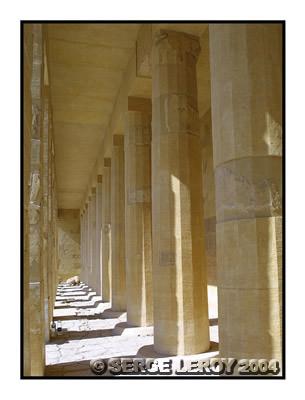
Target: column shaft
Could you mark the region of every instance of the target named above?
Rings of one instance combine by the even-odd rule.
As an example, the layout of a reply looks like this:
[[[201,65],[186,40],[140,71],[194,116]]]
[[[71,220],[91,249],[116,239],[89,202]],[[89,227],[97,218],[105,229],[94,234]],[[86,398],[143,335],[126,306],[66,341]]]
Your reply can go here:
[[[111,297],[111,159],[107,158],[104,161],[103,175],[102,186],[102,297],[103,301],[109,302]]]
[[[90,215],[89,208],[90,201],[88,198],[88,202],[86,205],[86,267],[87,279],[87,283],[90,287],[91,264],[90,261],[90,222],[89,213]]]
[[[203,216],[202,181],[202,172],[197,99],[196,61],[200,50],[198,38],[189,35],[170,31],[161,31],[154,41],[152,61],[153,96],[152,151],[153,224],[153,249],[154,315],[154,344],[157,352],[172,354],[186,354],[199,353],[209,349],[209,330]]]
[[[219,320],[220,352],[222,357],[247,358],[281,358],[281,259],[282,193],[281,189],[282,163],[282,99],[282,56],[281,25],[274,24],[222,25],[210,25],[210,41],[212,112],[214,159],[216,194],[218,285],[219,295]]]
[[[102,249],[101,240],[102,218],[102,176],[98,175],[97,179],[96,196],[96,252],[97,274],[97,294],[102,296]]]
[[[92,194],[90,202],[91,206],[90,211],[91,215],[90,216],[91,221],[90,230],[90,236],[91,256],[91,286],[96,292],[98,291],[99,281],[99,272],[97,263],[97,259],[96,236],[96,190],[94,187],[92,190]]]
[[[112,291],[111,295],[112,309],[115,310],[126,310],[126,290],[125,267],[125,194],[124,171],[124,137],[120,135],[115,135],[113,141],[111,175],[111,225],[112,267]]]
[[[136,326],[145,326],[152,325],[153,321],[152,278],[152,246],[151,201],[151,102],[149,101],[147,105],[147,110],[139,111],[135,109],[140,107],[133,107],[133,99],[129,99],[129,110],[126,116],[125,141],[125,182],[126,186],[125,201],[126,263],[127,316],[127,320],[128,324]],[[146,103],[143,99],[139,99],[140,106]]]

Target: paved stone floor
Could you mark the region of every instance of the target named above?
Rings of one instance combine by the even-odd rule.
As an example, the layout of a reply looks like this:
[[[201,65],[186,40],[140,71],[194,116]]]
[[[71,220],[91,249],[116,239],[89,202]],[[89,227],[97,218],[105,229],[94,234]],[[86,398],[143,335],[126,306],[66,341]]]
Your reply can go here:
[[[46,346],[46,376],[86,376],[99,377],[90,370],[90,360],[100,358],[106,360],[113,357],[123,357],[163,359],[169,359],[169,357],[160,356],[153,351],[153,328],[131,328],[126,325],[126,313],[112,311],[109,303],[102,302],[101,297],[96,295],[94,291],[84,284],[78,286],[71,287],[64,285],[59,285],[55,304],[54,317],[57,329],[50,341]],[[210,318],[211,350],[199,356],[204,359],[218,355],[218,333],[217,318]],[[198,356],[185,356],[184,359],[198,359]],[[173,361],[173,366],[179,359],[175,357],[170,357]],[[110,375],[107,373],[101,376]],[[214,315],[210,313],[210,317]]]

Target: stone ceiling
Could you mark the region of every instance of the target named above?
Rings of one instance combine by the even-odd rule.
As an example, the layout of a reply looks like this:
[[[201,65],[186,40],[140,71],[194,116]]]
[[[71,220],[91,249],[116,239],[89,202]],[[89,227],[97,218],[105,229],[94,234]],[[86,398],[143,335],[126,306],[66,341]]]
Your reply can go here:
[[[122,82],[124,72],[135,49],[140,24],[48,24],[48,48],[51,98],[52,100],[55,147],[58,208],[75,209],[80,208],[93,168],[95,164],[103,141],[105,129],[108,125],[117,95]],[[197,64],[198,80],[198,94],[199,110],[201,115],[207,108],[210,102],[208,74],[208,40],[206,24],[158,24],[162,28],[185,32],[200,36],[202,50]],[[145,87],[135,87],[135,91],[131,95],[149,96],[150,86],[146,81]],[[158,26],[153,23],[153,30]]]
[[[55,140],[56,168],[58,200],[58,207],[63,208],[79,208],[87,183],[88,178],[94,165],[103,135],[103,129],[107,124],[120,83],[136,40],[139,24],[48,24],[50,80]]]

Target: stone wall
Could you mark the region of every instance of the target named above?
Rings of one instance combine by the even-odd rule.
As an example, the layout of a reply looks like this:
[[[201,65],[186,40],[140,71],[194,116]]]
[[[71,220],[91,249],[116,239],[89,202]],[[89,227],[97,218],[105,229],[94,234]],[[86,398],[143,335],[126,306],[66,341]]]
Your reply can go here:
[[[29,223],[29,192],[30,182],[31,160],[31,143],[32,121],[32,108],[31,85],[33,62],[33,57],[32,50],[33,45],[32,40],[32,25],[26,25],[24,31],[24,53],[24,85],[23,89],[24,103],[23,109],[24,115],[23,136],[24,140],[23,154],[24,158],[23,169],[23,176],[24,202],[23,206],[24,232],[23,240],[24,252],[23,279],[24,303],[23,301],[24,321],[23,328],[25,333],[23,338],[24,342],[24,374],[28,376],[31,372],[30,338],[30,313],[29,290],[30,274],[29,251],[29,232],[30,228]]]
[[[58,271],[58,283],[75,275],[80,275],[80,223],[79,210],[71,209],[58,209],[58,254],[59,258]]]
[[[41,24],[25,24],[24,29],[24,83],[23,87],[24,99],[23,113],[24,117],[23,133],[24,145],[24,182],[23,186],[24,194],[24,212],[23,216],[24,228],[24,245],[23,292],[24,301],[23,305],[24,317],[24,359],[23,372],[25,376],[40,376],[44,375],[45,359],[45,343],[49,341],[50,327],[53,316],[53,308],[55,299],[57,259],[56,248],[56,217],[57,211],[54,142],[52,120],[52,110],[50,99],[46,49],[47,33]]]

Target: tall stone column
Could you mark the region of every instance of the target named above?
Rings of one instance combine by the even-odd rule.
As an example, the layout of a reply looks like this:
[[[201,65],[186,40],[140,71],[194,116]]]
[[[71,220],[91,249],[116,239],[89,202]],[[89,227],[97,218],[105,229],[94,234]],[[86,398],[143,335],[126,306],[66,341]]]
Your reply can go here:
[[[92,198],[92,192],[89,197],[88,206],[88,268],[89,266],[88,273],[89,285],[93,290],[93,246],[92,242],[93,238],[93,225]]]
[[[57,271],[58,265],[58,244],[57,221],[57,210],[56,187],[55,164],[55,154],[54,147],[53,134],[50,138],[49,150],[50,150],[49,180],[50,206],[49,222],[51,229],[51,233],[49,236],[50,248],[51,250],[49,255],[51,267],[52,271],[50,279],[50,289],[52,309],[52,320],[53,318],[53,307],[55,303],[58,281]],[[50,132],[53,132],[52,119],[50,117]]]
[[[113,138],[112,161],[111,172],[111,243],[112,249],[111,253],[112,275],[112,288],[111,295],[112,309],[117,311],[126,310],[126,290],[125,267],[125,199],[124,164],[124,136],[120,135],[115,135]]]
[[[281,25],[277,24],[233,24],[215,25],[211,24],[210,29],[210,53],[213,139],[216,194],[218,285],[219,295],[219,321],[220,353],[222,357],[247,358],[281,358],[281,322],[282,274],[281,269],[282,183],[282,39]]]
[[[91,244],[91,197],[88,198],[87,213],[87,226],[86,231],[87,235],[87,274],[88,284],[90,288],[91,286],[91,249],[92,251]]]
[[[100,295],[102,294],[102,252],[101,240],[102,218],[102,175],[98,175],[97,179],[96,196],[96,252],[97,274],[97,294]]]
[[[153,266],[154,320],[154,347],[157,352],[171,354],[190,354],[204,352],[210,348],[209,331],[203,216],[202,181],[202,172],[197,101],[196,61],[200,50],[199,41],[196,37],[182,33],[162,30],[155,38],[153,47],[152,62],[153,93],[152,144]]]
[[[49,195],[50,197],[49,188],[49,140],[50,132],[49,119],[50,117],[49,112],[50,108],[49,103],[49,99],[48,86],[43,87],[44,104],[43,119],[42,142],[41,153],[40,157],[42,177],[41,182],[42,200],[41,204],[42,216],[41,237],[42,245],[41,258],[43,271],[44,291],[44,326],[45,342],[48,342],[50,338],[50,326],[52,314],[50,308],[54,308],[50,300],[51,278],[51,266],[49,263],[49,254],[50,250],[49,245],[50,228],[49,219]]]
[[[84,279],[84,221],[83,210],[80,214],[80,256],[81,264],[80,279],[83,283]]]
[[[103,175],[102,186],[102,297],[103,301],[110,302],[111,294],[111,158],[105,158],[104,161]]]
[[[88,239],[88,203],[86,203],[84,213],[84,280],[87,285],[89,285],[89,262]]]
[[[128,111],[126,115],[125,140],[125,183],[126,187],[125,198],[126,265],[127,320],[128,324],[134,326],[148,326],[153,324],[152,276],[152,241],[151,200],[151,101],[143,99],[129,98],[128,105]]]
[[[97,293],[98,289],[98,284],[99,280],[98,275],[98,270],[96,250],[96,195],[96,188],[92,188],[92,193],[90,203],[90,236],[91,258],[91,286]]]

